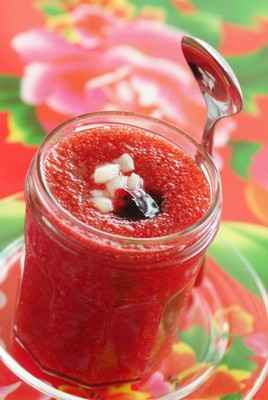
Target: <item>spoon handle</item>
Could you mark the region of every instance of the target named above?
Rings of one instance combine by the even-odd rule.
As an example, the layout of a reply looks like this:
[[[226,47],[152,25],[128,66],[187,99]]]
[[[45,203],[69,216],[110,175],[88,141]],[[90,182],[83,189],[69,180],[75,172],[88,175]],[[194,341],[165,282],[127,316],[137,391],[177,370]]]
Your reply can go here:
[[[207,118],[205,126],[203,133],[202,143],[204,147],[205,151],[209,152],[208,153],[208,154],[213,155],[214,141],[214,131],[217,120],[213,119]]]

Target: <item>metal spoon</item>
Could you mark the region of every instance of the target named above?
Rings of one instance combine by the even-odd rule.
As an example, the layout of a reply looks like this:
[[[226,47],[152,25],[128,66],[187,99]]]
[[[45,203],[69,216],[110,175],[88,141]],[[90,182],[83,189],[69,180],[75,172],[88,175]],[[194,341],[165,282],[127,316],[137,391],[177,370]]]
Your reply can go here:
[[[238,81],[234,73],[229,65],[217,51],[204,41],[193,37],[185,36],[182,39],[182,48],[185,58],[191,69],[200,87],[207,106],[207,119],[202,139],[202,143],[209,154],[212,154],[214,130],[216,122],[222,118],[236,114],[242,109],[243,101],[242,92]],[[152,218],[157,215],[160,211],[159,207],[152,197],[141,189],[137,190],[129,191],[136,205],[146,218]]]
[[[240,85],[233,71],[229,65],[215,49],[205,42],[196,38],[188,36],[183,36],[182,41],[182,50],[186,60],[192,71],[195,78],[198,83],[207,106],[207,119],[203,134],[202,143],[209,154],[212,154],[213,148],[213,141],[215,124],[222,118],[233,115],[241,111],[243,104],[243,97]]]
[[[134,190],[126,190],[130,195],[138,208],[144,216],[146,218],[152,218],[156,216],[160,212],[160,208],[156,202],[151,195],[147,193],[141,188]]]

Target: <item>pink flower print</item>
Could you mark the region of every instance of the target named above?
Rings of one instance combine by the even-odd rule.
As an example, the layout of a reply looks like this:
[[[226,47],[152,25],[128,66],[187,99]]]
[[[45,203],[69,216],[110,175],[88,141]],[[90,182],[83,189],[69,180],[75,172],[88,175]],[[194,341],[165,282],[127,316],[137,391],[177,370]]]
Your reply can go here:
[[[79,44],[70,43],[58,33],[41,29],[36,29],[16,35],[12,43],[13,47],[21,56],[26,63],[22,82],[21,97],[27,103],[39,106],[46,106],[59,113],[69,116],[109,109],[138,112],[170,121],[199,138],[204,122],[205,111],[200,91],[185,61],[180,48],[180,32],[159,22],[140,19],[125,21],[95,6],[81,5],[74,10],[71,15],[72,24],[79,38]]]

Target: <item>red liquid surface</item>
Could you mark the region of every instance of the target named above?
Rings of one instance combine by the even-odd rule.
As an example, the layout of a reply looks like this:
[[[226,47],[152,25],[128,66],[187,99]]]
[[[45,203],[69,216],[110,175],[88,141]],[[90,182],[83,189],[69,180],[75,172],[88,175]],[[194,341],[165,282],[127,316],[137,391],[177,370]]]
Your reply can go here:
[[[101,230],[126,236],[145,237],[163,236],[183,229],[191,225],[201,218],[207,210],[209,205],[209,189],[208,184],[203,174],[192,159],[166,140],[162,140],[157,137],[138,129],[125,127],[105,127],[92,129],[87,133],[77,134],[58,144],[48,156],[45,168],[45,175],[50,190],[59,203],[80,220]],[[135,172],[144,179],[145,190],[162,199],[161,213],[155,219],[142,219],[134,221],[127,218],[123,219],[112,213],[103,214],[95,209],[91,202],[90,190],[103,188],[93,182],[92,175],[97,166],[120,157],[124,152],[131,155],[135,161]]]
[[[182,263],[177,247],[135,248],[104,241],[101,237],[83,236],[57,218],[50,221],[55,228],[64,232],[61,238],[53,233],[40,221],[27,192],[26,247],[25,269],[16,321],[16,332],[20,341],[44,370],[85,384],[94,385],[138,379],[154,369],[169,350],[176,332],[176,323],[181,308],[190,292],[198,273],[203,255],[199,254]],[[152,135],[140,129],[121,126],[92,127],[88,132],[74,134],[63,139],[51,149],[42,168],[47,186],[56,202],[85,224],[102,231],[129,237],[147,238],[161,236],[180,231],[198,221],[206,212],[210,204],[210,191],[206,178],[193,160],[167,140]],[[102,188],[94,183],[92,176],[96,166],[115,159],[124,153],[129,153],[135,161],[135,171],[144,179],[145,189],[159,201],[160,213],[152,219],[140,218],[138,213],[124,213],[124,218],[115,212],[104,214],[94,208],[90,198],[90,190]]]

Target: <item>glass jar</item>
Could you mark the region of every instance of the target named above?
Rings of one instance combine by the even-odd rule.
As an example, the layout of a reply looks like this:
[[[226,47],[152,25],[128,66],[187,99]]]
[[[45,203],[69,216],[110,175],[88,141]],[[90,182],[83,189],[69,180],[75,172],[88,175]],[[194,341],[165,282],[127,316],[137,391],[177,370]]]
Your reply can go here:
[[[159,120],[130,113],[118,112],[104,112],[81,116],[67,122],[56,129],[47,137],[33,161],[26,180],[26,215],[25,238],[26,249],[24,271],[16,318],[15,332],[19,341],[44,371],[87,385],[97,385],[136,380],[154,370],[169,351],[176,335],[179,314],[195,282],[201,267],[205,251],[217,232],[221,211],[221,186],[219,174],[212,161],[201,146],[180,130]],[[184,230],[166,236],[149,238],[136,238],[120,236],[98,230],[81,222],[60,206],[47,189],[42,166],[49,151],[62,137],[106,124],[120,124],[138,127],[167,138],[193,158],[203,172],[210,186],[211,197],[210,208],[201,220]]]

